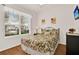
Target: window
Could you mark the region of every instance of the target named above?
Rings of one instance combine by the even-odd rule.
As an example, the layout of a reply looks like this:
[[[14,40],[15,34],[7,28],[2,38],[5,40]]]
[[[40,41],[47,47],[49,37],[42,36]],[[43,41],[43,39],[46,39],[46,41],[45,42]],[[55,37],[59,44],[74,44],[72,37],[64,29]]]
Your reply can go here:
[[[21,34],[24,34],[29,33],[29,20],[27,16],[21,16]]]
[[[25,14],[26,15],[21,14],[23,16],[20,16],[20,12],[18,13],[16,10],[8,8],[6,9],[5,10],[5,36],[9,36],[23,34],[29,34],[30,28],[29,24],[30,26],[30,21],[31,17],[29,15]],[[21,29],[21,33],[20,31]],[[20,25],[21,25],[21,26],[20,27]]]

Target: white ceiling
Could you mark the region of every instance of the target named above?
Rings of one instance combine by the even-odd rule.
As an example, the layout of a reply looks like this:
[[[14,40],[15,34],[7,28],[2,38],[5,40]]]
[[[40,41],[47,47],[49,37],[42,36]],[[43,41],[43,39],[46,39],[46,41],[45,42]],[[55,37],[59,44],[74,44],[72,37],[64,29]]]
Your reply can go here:
[[[43,5],[37,4],[7,4],[6,6],[14,7],[18,8],[16,7],[21,8],[27,10],[29,10],[35,12],[39,12],[41,8]]]
[[[36,12],[40,11],[40,5],[38,4],[20,4],[22,5],[17,5],[25,9],[28,9],[32,11]]]
[[[65,7],[72,6],[68,4],[64,4],[62,5],[62,4],[43,4],[43,5],[40,5],[40,4],[9,4],[8,6],[15,6],[17,8],[17,7],[22,9],[29,10],[34,12],[37,12],[37,13],[40,12],[42,10],[52,9],[52,10],[57,9],[57,10],[60,9],[62,7],[62,8],[65,8]],[[73,5],[72,5],[73,6]]]
[[[39,4],[6,4],[6,6],[14,7],[18,8],[16,7],[21,8],[27,10],[29,10],[35,12],[41,12],[39,11],[43,9],[44,8],[46,8],[44,7],[49,5],[45,4],[41,5]]]

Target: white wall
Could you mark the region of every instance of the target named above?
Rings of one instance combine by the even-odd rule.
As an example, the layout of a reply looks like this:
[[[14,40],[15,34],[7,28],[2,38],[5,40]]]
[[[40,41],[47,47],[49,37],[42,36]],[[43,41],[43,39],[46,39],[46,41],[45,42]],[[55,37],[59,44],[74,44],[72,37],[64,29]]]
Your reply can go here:
[[[4,26],[4,10],[3,6],[0,6],[0,51],[2,51],[6,49],[11,48],[20,44],[21,38],[22,37],[27,35],[18,35],[7,37],[5,37],[4,31],[5,33]],[[19,11],[24,12],[28,14],[32,15],[31,27],[32,31],[31,29],[32,35],[35,30],[37,22],[37,14],[36,13],[29,10],[25,10],[21,8],[16,6],[17,5],[7,5],[7,6],[15,9]]]
[[[57,22],[56,27],[59,27],[60,29],[60,40],[61,38],[60,42],[63,44],[66,44],[66,32],[69,30],[67,29],[71,27],[78,28],[79,30],[79,20],[75,21],[74,18],[73,14],[73,10],[75,6],[76,5],[46,5],[44,8],[43,6],[40,12],[38,12],[38,14],[27,9],[28,10],[26,10],[22,8],[19,7],[21,6],[17,7],[16,5],[8,5],[6,6],[11,7],[18,10],[29,14],[32,15],[32,19],[31,23],[32,27],[31,26],[32,31],[32,35],[34,32],[36,27],[41,25],[40,24],[41,19],[45,19],[48,21],[46,21],[49,25],[50,23],[51,16],[52,17],[56,17],[57,21],[56,24]],[[21,37],[24,36],[26,35],[24,35],[18,36],[18,35],[7,38],[4,37],[4,13],[3,8],[4,7],[0,6],[0,51],[13,47],[20,44]]]
[[[56,17],[56,25],[55,26],[59,28],[60,28],[60,43],[65,44],[66,44],[66,33],[68,30],[68,29],[72,27],[77,28],[77,26],[79,31],[79,22],[74,20],[73,11],[75,7],[75,5],[46,5],[44,8],[43,6],[41,11],[40,11],[38,19],[39,19],[38,24],[39,28],[40,26],[41,22],[40,24],[41,20],[42,19],[46,19],[46,24],[47,22],[49,26],[50,25],[50,21],[52,17]]]

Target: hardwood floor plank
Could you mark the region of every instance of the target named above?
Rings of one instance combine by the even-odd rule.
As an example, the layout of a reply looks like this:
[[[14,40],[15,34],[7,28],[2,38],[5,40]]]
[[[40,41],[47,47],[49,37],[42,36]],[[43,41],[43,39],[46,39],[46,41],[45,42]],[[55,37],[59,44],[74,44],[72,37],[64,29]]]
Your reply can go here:
[[[0,55],[30,55],[27,53],[23,52],[23,50],[22,50],[20,45],[15,47],[14,47],[10,49],[0,52]],[[56,50],[55,55],[65,55],[66,53],[66,46],[61,44],[59,44]]]
[[[55,52],[55,55],[66,55],[66,46],[61,44],[59,44]]]

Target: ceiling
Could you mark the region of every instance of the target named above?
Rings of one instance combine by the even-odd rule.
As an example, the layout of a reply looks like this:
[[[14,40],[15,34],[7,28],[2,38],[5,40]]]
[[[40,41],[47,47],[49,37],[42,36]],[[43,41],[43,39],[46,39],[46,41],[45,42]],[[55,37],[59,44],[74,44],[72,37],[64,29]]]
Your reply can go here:
[[[29,11],[37,12],[37,13],[40,12],[42,10],[52,9],[53,10],[55,9],[56,10],[56,9],[58,10],[62,8],[67,8],[68,6],[72,6],[68,4],[64,4],[62,5],[62,4],[42,4],[41,6],[40,4],[7,4],[8,6],[12,6],[17,8],[17,7],[22,9],[29,10]],[[73,5],[72,5],[73,6]]]
[[[34,4],[7,4],[7,6],[14,7],[18,8],[16,7],[21,8],[27,10],[29,10],[35,12],[39,12],[43,6],[44,6],[46,5]]]
[[[42,7],[38,4],[20,4],[22,5],[17,5],[25,9],[28,9],[32,11],[36,12],[40,11],[40,7]]]

